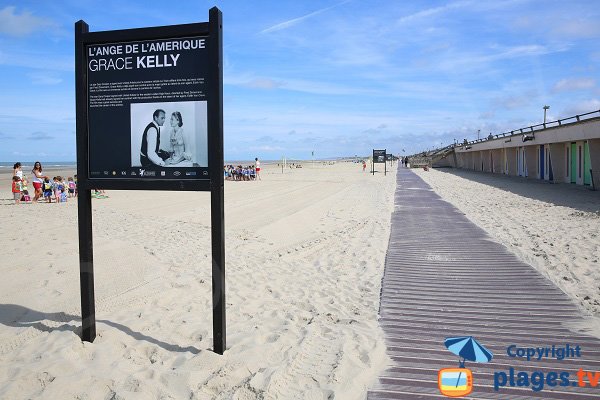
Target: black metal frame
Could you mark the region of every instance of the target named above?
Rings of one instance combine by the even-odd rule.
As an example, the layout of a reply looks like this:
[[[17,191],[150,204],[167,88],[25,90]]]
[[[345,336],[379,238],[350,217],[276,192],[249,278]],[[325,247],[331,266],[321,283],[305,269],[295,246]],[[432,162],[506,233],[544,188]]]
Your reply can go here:
[[[82,315],[82,340],[91,342],[96,338],[93,256],[91,189],[199,191],[211,191],[212,288],[213,294],[213,321],[214,351],[222,355],[226,347],[224,216],[223,94],[222,55],[222,12],[216,7],[209,9],[209,22],[158,27],[98,32],[89,32],[89,26],[83,21],[78,21],[75,25],[76,126],[77,150],[79,246],[80,252],[80,280]],[[207,103],[208,153],[209,179],[168,180],[152,179],[94,179],[89,176],[89,156],[88,99],[86,53],[86,45],[131,41],[155,40],[196,36],[208,36],[210,67],[207,79],[209,97]]]

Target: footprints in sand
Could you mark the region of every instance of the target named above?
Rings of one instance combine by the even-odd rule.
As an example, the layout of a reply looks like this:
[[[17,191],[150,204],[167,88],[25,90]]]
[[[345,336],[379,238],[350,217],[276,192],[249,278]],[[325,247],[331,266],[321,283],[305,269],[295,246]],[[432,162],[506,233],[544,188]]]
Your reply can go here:
[[[333,391],[325,389],[330,382],[335,379],[335,369],[342,356],[342,343],[323,334],[315,327],[308,327],[307,332],[293,358],[292,362],[284,368],[276,371],[271,378],[264,394],[264,399],[270,400],[283,399],[328,399]]]

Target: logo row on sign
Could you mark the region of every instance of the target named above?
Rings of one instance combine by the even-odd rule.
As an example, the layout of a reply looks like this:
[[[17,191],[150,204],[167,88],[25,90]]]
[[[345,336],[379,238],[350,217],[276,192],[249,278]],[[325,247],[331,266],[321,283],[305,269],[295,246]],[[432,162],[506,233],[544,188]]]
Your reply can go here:
[[[119,172],[115,171],[91,171],[91,177],[106,176],[130,176],[151,177],[160,176],[164,177],[167,176],[167,171],[149,171],[144,169],[138,169],[140,170],[122,171]],[[170,173],[168,175],[177,177],[182,175],[189,176],[195,176],[199,175],[208,176],[208,171],[197,172],[195,171],[186,171],[184,172],[176,170],[174,171],[168,171]]]

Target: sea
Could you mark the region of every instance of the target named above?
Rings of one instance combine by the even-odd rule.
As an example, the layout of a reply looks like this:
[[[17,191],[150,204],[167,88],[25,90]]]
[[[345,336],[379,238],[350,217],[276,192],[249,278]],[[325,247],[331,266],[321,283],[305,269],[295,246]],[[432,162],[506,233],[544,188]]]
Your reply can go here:
[[[71,168],[75,169],[77,164],[75,161],[50,161],[48,162],[41,162],[43,168],[60,168],[71,169]],[[35,161],[20,161],[22,166],[22,171],[30,171],[33,167]],[[0,171],[11,170],[16,162],[0,162]]]

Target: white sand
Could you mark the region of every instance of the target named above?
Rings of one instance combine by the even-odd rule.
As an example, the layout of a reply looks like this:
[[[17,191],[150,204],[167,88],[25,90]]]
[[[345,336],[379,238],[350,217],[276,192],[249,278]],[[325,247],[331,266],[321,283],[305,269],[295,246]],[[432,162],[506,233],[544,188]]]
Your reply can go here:
[[[0,399],[311,399],[361,399],[387,363],[382,332],[377,323],[377,310],[395,188],[395,174],[371,176],[354,163],[289,170],[283,176],[275,166],[265,169],[262,182],[226,182],[227,349],[223,357],[213,353],[210,250],[210,205],[208,193],[111,191],[109,199],[93,200],[97,324],[98,336],[94,343],[82,343],[77,335],[80,311],[76,202],[11,206],[9,179],[2,178],[0,210],[2,255],[0,266]]]
[[[504,245],[523,261],[533,266],[552,281],[586,311],[591,316],[600,317],[600,191],[593,192],[586,187],[564,184],[550,184],[540,181],[460,170],[448,169],[426,171],[414,169],[437,193],[460,210],[472,221],[490,234],[493,239]],[[598,318],[590,318],[596,330],[595,334],[600,336],[600,324]]]

